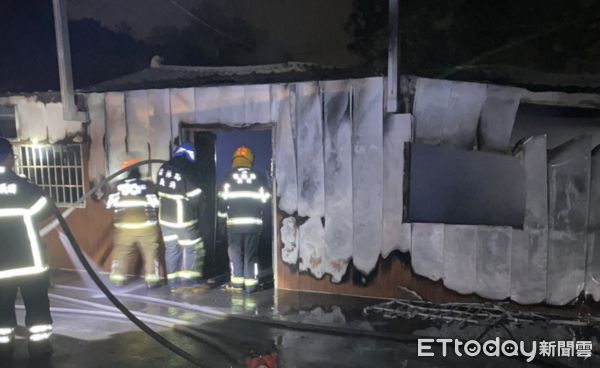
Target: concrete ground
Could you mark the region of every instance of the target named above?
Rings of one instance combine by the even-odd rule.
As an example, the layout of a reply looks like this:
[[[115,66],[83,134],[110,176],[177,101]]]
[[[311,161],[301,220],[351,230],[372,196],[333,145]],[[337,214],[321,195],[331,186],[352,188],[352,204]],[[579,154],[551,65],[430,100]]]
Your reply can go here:
[[[458,323],[440,323],[419,319],[398,319],[363,313],[364,307],[382,302],[378,300],[281,291],[264,290],[252,295],[227,291],[216,285],[172,290],[166,287],[149,291],[139,281],[113,290],[123,302],[163,336],[201,360],[205,367],[243,367],[247,358],[277,352],[280,367],[418,367],[526,367],[537,366],[600,367],[598,357],[566,361],[539,361],[532,365],[510,358],[459,358],[451,354],[444,359],[439,348],[434,349],[437,356],[433,358],[418,357],[415,337],[451,337],[469,339],[511,335],[517,339],[584,337],[599,332],[575,326],[534,325],[502,327],[468,326]],[[55,330],[53,338],[55,353],[49,361],[33,361],[28,358],[25,339],[18,340],[13,367],[189,367],[193,366],[161,346],[120,315],[99,291],[75,273],[57,271],[52,277],[54,286],[50,291]],[[24,312],[19,308],[19,317],[22,321]]]

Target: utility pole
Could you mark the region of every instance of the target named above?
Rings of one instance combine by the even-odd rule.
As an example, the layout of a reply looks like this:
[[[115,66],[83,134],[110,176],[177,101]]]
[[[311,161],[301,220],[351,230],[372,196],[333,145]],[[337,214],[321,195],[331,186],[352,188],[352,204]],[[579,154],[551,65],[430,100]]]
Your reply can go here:
[[[60,81],[61,99],[63,107],[63,119],[66,121],[79,121],[81,122],[89,120],[86,113],[79,111],[75,103],[75,99],[73,82],[69,34],[67,13],[66,4],[66,0],[53,0],[53,8],[57,49],[59,72]]]
[[[398,100],[399,78],[399,0],[389,0],[389,30],[388,59],[387,82],[387,102],[386,104],[388,113],[393,113],[398,112]]]

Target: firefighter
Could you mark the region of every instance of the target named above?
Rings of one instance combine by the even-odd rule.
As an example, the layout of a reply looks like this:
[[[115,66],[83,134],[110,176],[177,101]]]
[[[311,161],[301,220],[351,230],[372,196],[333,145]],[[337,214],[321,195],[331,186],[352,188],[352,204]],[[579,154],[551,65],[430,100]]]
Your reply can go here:
[[[230,288],[240,290],[244,289],[248,293],[254,292],[258,286],[258,248],[263,225],[262,215],[264,206],[268,202],[270,195],[262,180],[256,172],[252,170],[254,156],[251,150],[244,145],[235,150],[232,161],[232,170],[225,180],[219,193],[219,210],[218,215],[220,222],[226,224],[228,240],[228,252],[230,263]]]
[[[158,194],[160,203],[159,220],[165,246],[165,260],[169,283],[173,286],[189,286],[199,282],[202,276],[205,254],[204,245],[200,229],[199,222],[205,199],[202,187],[201,177],[195,165],[196,159],[196,150],[191,144],[184,144],[176,148],[172,160],[162,165],[158,172],[157,178]]]
[[[0,243],[0,320],[0,349],[2,360],[6,361],[11,359],[14,347],[14,333],[16,325],[15,302],[17,291],[20,290],[26,309],[25,323],[28,329],[28,344],[29,352],[32,357],[49,357],[52,353],[50,338],[53,329],[48,297],[49,279],[48,270],[41,238],[38,234],[37,223],[49,215],[50,206],[41,189],[13,172],[14,160],[12,145],[8,140],[0,137],[0,236],[4,239]]]
[[[131,267],[135,265],[138,248],[142,255],[144,268],[144,279],[149,288],[159,286],[161,282],[159,263],[159,229],[157,219],[157,214],[159,203],[153,183],[149,181],[142,180],[140,171],[137,167],[130,170],[127,178],[118,182],[114,193],[110,194],[106,207],[114,211],[114,234],[115,256],[111,269],[110,279],[116,286],[122,286],[127,280],[127,275],[131,275]],[[123,161],[120,169],[124,169],[140,161],[136,159]]]

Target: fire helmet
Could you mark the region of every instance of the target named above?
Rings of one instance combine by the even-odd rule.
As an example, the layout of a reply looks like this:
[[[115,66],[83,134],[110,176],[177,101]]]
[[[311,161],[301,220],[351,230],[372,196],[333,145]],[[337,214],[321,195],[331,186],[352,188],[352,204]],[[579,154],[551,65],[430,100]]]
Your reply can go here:
[[[246,146],[243,145],[235,150],[232,160],[232,166],[235,168],[241,167],[250,168],[252,167],[254,159],[254,155],[252,151]]]
[[[196,151],[195,147],[191,144],[186,143],[181,145],[177,147],[174,153],[174,157],[184,157],[190,162],[194,163],[196,160]]]
[[[120,169],[121,170],[128,168],[128,167],[138,163],[142,160],[139,159],[128,159],[121,162]]]

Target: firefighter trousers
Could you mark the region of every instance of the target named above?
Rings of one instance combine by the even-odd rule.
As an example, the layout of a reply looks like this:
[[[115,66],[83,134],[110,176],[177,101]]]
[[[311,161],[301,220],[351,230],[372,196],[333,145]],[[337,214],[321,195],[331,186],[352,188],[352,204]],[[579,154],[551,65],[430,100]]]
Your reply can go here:
[[[173,282],[180,281],[197,281],[202,277],[204,264],[205,254],[204,244],[199,227],[196,224],[191,226],[179,229],[161,225],[162,234],[165,246],[165,255],[166,269],[169,280]]]
[[[42,342],[47,340],[50,336],[52,332],[52,321],[48,296],[49,280],[48,271],[41,274],[10,279],[0,280],[0,344],[8,344],[12,343],[14,336],[14,329],[17,324],[15,309],[15,303],[18,289],[20,290],[26,310],[26,314],[25,323],[29,330],[29,338],[30,342]]]
[[[231,280],[231,286],[235,288],[244,288],[249,292],[256,290],[258,283],[258,247],[261,233],[228,233],[228,254],[230,262]]]
[[[128,275],[133,273],[132,269],[136,264],[138,250],[143,258],[144,276],[145,280],[148,285],[155,285],[161,281],[160,275],[159,252],[159,233],[158,226],[151,226],[151,227],[140,229],[127,229],[115,228],[114,238],[115,252],[114,259],[112,265],[110,279],[118,285],[126,281]]]

